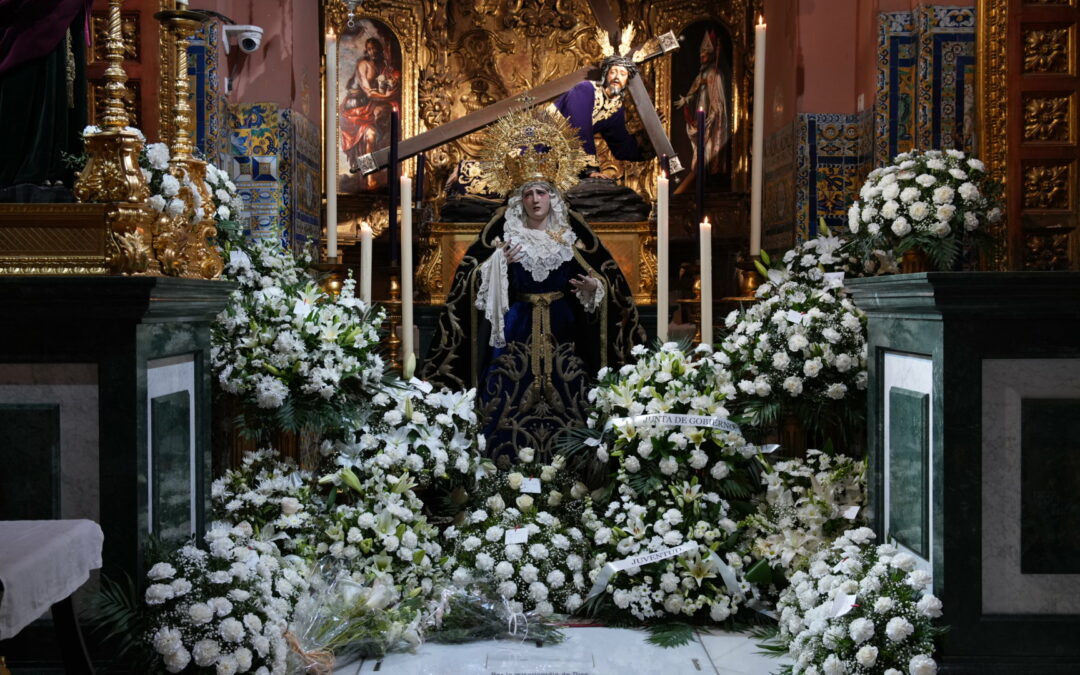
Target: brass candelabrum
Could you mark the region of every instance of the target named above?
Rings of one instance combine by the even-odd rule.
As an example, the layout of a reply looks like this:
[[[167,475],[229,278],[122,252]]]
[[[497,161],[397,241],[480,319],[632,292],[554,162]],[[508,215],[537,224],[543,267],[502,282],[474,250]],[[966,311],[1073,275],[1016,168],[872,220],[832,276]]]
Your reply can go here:
[[[400,372],[402,367],[402,341],[398,333],[402,320],[402,308],[400,278],[399,272],[396,268],[389,276],[389,299],[385,304],[387,308],[387,320],[389,336],[388,342],[389,360],[393,369]]]
[[[145,142],[139,131],[130,127],[128,114],[124,106],[127,76],[123,67],[124,51],[120,10],[124,0],[110,0],[108,10],[108,37],[106,41],[105,99],[102,108],[99,131],[86,135],[85,145],[88,161],[76,180],[74,191],[80,202],[107,203],[106,216],[109,226],[106,243],[110,271],[115,274],[136,274],[156,271],[150,248],[152,234],[153,212],[148,206],[149,188],[139,166],[139,156]]]
[[[224,265],[219,252],[210,242],[216,235],[213,197],[206,183],[206,162],[195,158],[191,129],[193,118],[189,98],[190,88],[188,80],[188,41],[207,18],[204,14],[182,8],[160,11],[154,15],[174,37],[176,66],[173,109],[173,127],[169,173],[181,183],[182,187],[179,195],[186,206],[181,213],[171,217],[163,214],[157,220],[154,250],[165,274],[197,278],[215,278],[222,272]]]

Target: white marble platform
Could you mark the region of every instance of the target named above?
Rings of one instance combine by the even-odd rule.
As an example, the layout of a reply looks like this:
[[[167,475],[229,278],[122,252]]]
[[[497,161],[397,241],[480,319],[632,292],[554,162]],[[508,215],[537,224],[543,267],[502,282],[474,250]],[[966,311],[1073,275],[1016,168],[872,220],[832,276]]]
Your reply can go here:
[[[538,647],[533,643],[518,643],[507,641],[492,641],[458,645],[424,644],[413,654],[392,654],[382,658],[334,668],[337,675],[356,675],[374,673],[386,675],[622,675],[641,673],[663,673],[669,675],[765,675],[779,671],[784,661],[760,654],[754,640],[746,634],[703,630],[691,644],[675,648],[662,648],[646,642],[647,633],[638,630],[594,627],[565,628],[566,639],[562,644]]]

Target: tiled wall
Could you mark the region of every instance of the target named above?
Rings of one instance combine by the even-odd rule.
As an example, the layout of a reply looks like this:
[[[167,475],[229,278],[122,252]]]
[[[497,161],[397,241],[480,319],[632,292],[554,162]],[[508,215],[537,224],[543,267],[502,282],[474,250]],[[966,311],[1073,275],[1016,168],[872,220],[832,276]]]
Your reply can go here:
[[[220,25],[216,22],[209,22],[201,27],[190,40],[188,49],[189,63],[189,74],[193,79],[192,91],[194,100],[192,104],[195,121],[195,135],[196,147],[206,160],[221,167],[225,166],[228,145],[227,108],[219,66]]]
[[[795,238],[800,241],[817,234],[821,217],[829,228],[846,227],[846,212],[871,168],[872,160],[870,144],[871,111],[851,115],[800,113],[795,122],[796,168],[795,179]]]
[[[875,105],[876,140],[873,157],[878,164],[886,163],[898,153],[913,149],[958,148],[970,152],[976,147],[974,124],[975,105],[976,15],[974,8],[922,6],[911,12],[881,13],[879,21],[878,64],[878,87]]]
[[[821,217],[830,228],[846,228],[846,209],[857,197],[859,188],[873,166],[888,163],[894,155],[907,150],[957,147],[970,153],[976,146],[973,120],[975,112],[975,10],[969,7],[917,7],[913,12],[883,13],[879,16],[878,86],[874,109],[854,114],[799,113],[790,127],[779,130],[765,141],[764,211],[765,247],[777,251],[816,234]]]
[[[256,237],[267,236],[281,228],[283,244],[298,249],[310,243],[316,243],[320,233],[320,196],[319,187],[320,163],[319,127],[295,110],[280,107],[272,102],[230,105],[229,164],[228,171],[240,190],[251,218],[251,234]]]

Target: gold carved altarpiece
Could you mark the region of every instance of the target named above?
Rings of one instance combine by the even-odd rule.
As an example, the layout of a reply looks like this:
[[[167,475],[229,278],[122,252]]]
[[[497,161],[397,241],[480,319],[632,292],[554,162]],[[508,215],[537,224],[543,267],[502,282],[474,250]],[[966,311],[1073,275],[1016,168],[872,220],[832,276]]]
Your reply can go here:
[[[1080,269],[1080,209],[1078,187],[1080,180],[1080,145],[1078,87],[1080,72],[1078,49],[1077,0],[980,0],[977,7],[978,29],[979,124],[980,154],[994,176],[1005,183],[1006,219],[998,239],[1004,243],[992,262],[994,269],[1035,270]]]
[[[400,43],[403,62],[402,138],[407,138],[601,60],[595,21],[586,0],[478,0],[474,2],[371,0],[358,6],[356,16],[386,23]],[[611,2],[621,25],[634,24],[638,36],[654,36],[673,30],[678,36],[689,24],[708,18],[726,26],[733,42],[732,92],[732,190],[745,193],[749,183],[749,94],[752,84],[752,23],[762,0],[733,0],[721,3],[698,0],[664,0],[647,4],[623,0]],[[483,225],[479,223],[440,223],[429,217],[420,231],[416,288],[419,296],[438,304],[444,300],[456,265]],[[593,223],[624,271],[639,303],[655,301],[655,226],[647,223]],[[477,158],[482,133],[474,133],[427,152],[425,184],[433,214],[441,207],[443,185],[460,160]],[[367,221],[377,235],[386,228],[386,197],[375,193],[339,196],[339,244],[347,247],[358,240],[360,222]],[[649,199],[655,199],[657,162],[616,162],[601,141],[597,158],[603,171]],[[671,133],[671,56],[666,56],[644,65],[641,73],[669,137]],[[347,18],[347,5],[341,0],[325,0],[323,23],[340,31]],[[737,232],[744,225],[742,208],[718,214],[717,232]],[[628,118],[631,131],[641,127],[631,102]],[[407,175],[416,169],[411,160],[401,168]],[[672,214],[676,223],[684,215]]]

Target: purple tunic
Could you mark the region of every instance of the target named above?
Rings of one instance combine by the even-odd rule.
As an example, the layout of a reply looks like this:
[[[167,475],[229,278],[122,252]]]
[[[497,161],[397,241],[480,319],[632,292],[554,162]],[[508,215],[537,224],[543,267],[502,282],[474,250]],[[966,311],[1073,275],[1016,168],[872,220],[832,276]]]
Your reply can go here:
[[[587,80],[576,85],[557,99],[553,105],[576,128],[581,139],[586,153],[595,157],[596,149],[594,137],[597,133],[603,137],[614,157],[619,160],[642,161],[644,157],[638,144],[626,127],[625,110],[621,105],[613,115],[593,121],[593,111],[595,99],[598,93],[594,82]]]

